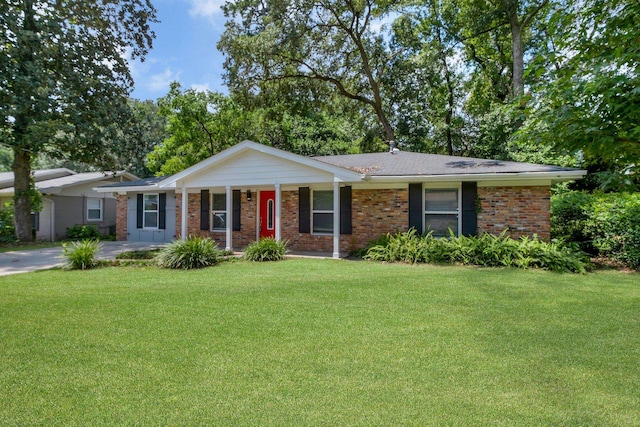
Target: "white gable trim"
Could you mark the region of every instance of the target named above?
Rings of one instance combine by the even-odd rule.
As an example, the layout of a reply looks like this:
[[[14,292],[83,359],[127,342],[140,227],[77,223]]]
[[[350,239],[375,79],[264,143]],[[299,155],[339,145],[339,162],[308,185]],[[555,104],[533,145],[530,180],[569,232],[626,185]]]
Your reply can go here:
[[[295,154],[246,140],[225,150],[162,181],[158,184],[160,188],[175,188],[178,182],[183,181],[188,178],[196,176],[202,172],[233,157],[241,155],[242,153],[250,150],[279,158],[307,167],[334,175],[334,180],[340,182],[353,182],[361,181],[365,175],[347,169],[332,165],[307,157]]]

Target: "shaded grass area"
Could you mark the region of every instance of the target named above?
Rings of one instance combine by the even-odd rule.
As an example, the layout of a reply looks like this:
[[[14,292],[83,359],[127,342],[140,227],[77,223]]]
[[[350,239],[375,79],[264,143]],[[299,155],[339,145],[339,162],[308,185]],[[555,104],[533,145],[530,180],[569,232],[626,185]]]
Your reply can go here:
[[[151,268],[107,268],[81,272],[48,271],[0,278],[0,425],[365,425],[640,425],[640,275],[607,271],[580,276],[507,269],[396,265],[328,260],[293,259],[271,264],[236,262],[202,270],[174,271]]]

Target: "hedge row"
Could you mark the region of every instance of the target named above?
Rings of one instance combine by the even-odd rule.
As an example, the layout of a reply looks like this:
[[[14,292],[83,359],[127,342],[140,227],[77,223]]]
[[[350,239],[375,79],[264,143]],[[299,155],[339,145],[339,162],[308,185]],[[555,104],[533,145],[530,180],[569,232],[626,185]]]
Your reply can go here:
[[[515,240],[503,234],[499,235],[483,234],[477,237],[456,236],[452,234],[449,238],[434,238],[431,233],[421,236],[413,229],[404,233],[388,234],[370,246],[363,258],[376,261],[422,263],[455,263],[467,265],[521,267],[522,268],[540,268],[555,271],[586,272],[590,265],[589,260],[585,253],[574,247],[525,237]]]
[[[626,263],[630,267],[640,271],[640,193],[595,193],[591,194],[578,191],[574,191],[554,195],[551,200],[552,213],[551,220],[551,231],[552,237],[566,242],[575,242],[585,251],[591,254],[609,257]]]

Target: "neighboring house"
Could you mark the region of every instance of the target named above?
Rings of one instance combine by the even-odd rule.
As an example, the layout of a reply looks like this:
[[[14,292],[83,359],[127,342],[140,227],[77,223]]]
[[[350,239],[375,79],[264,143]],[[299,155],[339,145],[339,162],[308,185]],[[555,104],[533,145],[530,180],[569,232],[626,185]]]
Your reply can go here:
[[[115,231],[116,217],[116,199],[109,194],[95,192],[92,188],[97,185],[129,181],[139,179],[135,175],[125,172],[110,173],[104,172],[76,173],[65,168],[45,171],[34,171],[35,185],[42,195],[42,210],[34,215],[34,227],[36,231],[36,239],[50,241],[64,238],[66,234],[66,229],[75,225],[95,225],[101,233],[105,234]],[[0,189],[0,203],[4,204],[13,200],[14,192],[12,177],[8,187]]]
[[[550,238],[550,185],[557,182],[582,178],[587,171],[561,167],[396,151],[381,153],[315,157],[305,157],[249,141],[244,141],[173,176],[111,185],[95,190],[117,194],[118,203],[116,232],[118,240],[169,240],[175,236],[199,235],[212,237],[224,249],[239,249],[262,237],[272,237],[288,241],[290,250],[328,252],[339,257],[388,232],[405,231],[413,227],[420,233],[431,229],[436,236],[448,235],[449,227],[455,234],[500,233],[507,228],[513,237],[537,235],[544,239]]]
[[[66,168],[59,168],[53,169],[36,170],[32,172],[32,177],[35,183],[36,182],[75,174],[75,172]],[[14,183],[14,172],[0,172],[0,189],[10,187],[12,187]]]

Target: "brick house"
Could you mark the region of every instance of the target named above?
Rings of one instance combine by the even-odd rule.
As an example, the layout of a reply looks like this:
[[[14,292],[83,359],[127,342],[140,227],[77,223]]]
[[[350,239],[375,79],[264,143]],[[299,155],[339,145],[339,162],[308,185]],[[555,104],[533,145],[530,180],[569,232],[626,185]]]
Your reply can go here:
[[[97,188],[100,192],[115,193],[118,202],[117,234],[118,240],[145,240],[168,241],[182,236],[195,235],[212,237],[223,249],[240,249],[263,236],[287,240],[292,251],[327,252],[339,257],[388,232],[405,231],[413,227],[419,232],[430,230],[437,236],[448,235],[450,229],[456,234],[472,235],[484,232],[497,234],[507,229],[513,238],[534,234],[549,240],[550,224],[550,186],[556,182],[583,178],[586,171],[554,166],[394,151],[382,153],[313,157],[301,156],[249,141],[244,141],[173,176],[136,181]]]

